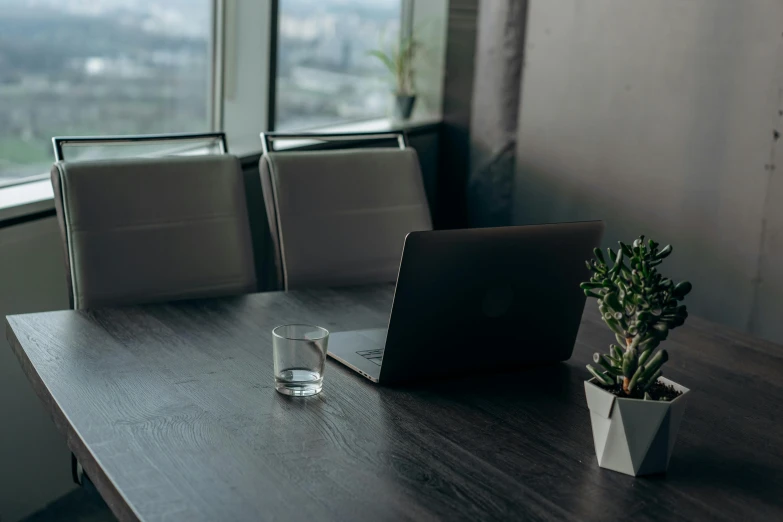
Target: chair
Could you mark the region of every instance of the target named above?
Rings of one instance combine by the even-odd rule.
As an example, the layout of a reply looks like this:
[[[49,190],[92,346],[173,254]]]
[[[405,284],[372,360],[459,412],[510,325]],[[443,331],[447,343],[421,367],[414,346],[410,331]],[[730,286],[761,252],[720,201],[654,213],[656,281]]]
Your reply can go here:
[[[416,151],[408,147],[403,133],[327,135],[263,133],[260,173],[280,285],[287,290],[306,287],[343,286],[396,281],[404,239],[409,232],[433,229]],[[397,140],[398,148],[368,148],[341,150],[277,151],[273,149],[274,142],[282,139],[311,139],[321,141],[362,141],[392,139]]]
[[[228,154],[224,133],[202,134],[84,138],[57,137],[52,139],[56,161],[51,172],[56,210],[64,247],[70,304],[76,309],[192,298],[202,298],[253,292],[257,287],[242,174],[238,159]],[[182,143],[217,138],[222,155],[214,155],[98,160],[70,162],[63,159],[63,145],[140,143],[159,141]],[[95,492],[73,503],[72,509],[97,519],[114,519],[106,506],[95,500]],[[72,475],[76,483],[93,488],[76,459],[72,454]],[[39,514],[44,518],[61,509],[60,503]]]
[[[257,289],[254,260],[248,221],[242,172],[237,158],[228,154],[177,156],[68,162],[62,160],[62,144],[67,143],[112,144],[122,142],[193,139],[194,135],[94,138],[53,138],[56,161],[51,172],[57,214],[64,245],[71,304],[75,309],[243,294]],[[202,137],[219,137],[225,152],[225,135],[200,135]]]

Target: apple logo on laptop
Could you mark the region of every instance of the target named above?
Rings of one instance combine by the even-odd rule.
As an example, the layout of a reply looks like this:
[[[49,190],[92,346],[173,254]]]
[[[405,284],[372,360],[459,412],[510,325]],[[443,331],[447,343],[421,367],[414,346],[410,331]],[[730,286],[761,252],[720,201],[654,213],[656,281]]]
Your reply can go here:
[[[487,317],[494,318],[500,317],[507,313],[511,307],[514,297],[514,292],[512,288],[508,286],[490,288],[485,295],[482,304],[482,308],[483,312]]]

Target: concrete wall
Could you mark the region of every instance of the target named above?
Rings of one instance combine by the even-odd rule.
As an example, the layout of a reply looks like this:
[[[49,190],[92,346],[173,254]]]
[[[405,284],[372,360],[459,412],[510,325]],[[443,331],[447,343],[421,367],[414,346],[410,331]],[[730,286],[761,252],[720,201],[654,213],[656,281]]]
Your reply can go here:
[[[469,224],[473,227],[502,226],[508,225],[512,218],[514,169],[520,100],[520,90],[524,52],[527,0],[495,0],[479,4],[475,67],[470,127],[470,175],[466,189],[467,195]]]
[[[778,204],[783,198],[781,151],[776,132],[783,131],[783,3],[779,0],[590,0],[530,0],[518,135],[514,209],[515,223],[543,222],[602,218],[607,222],[606,244],[644,234],[674,246],[674,253],[663,267],[672,277],[690,279],[696,288],[687,301],[694,313],[783,343],[783,321],[779,321],[783,301],[783,212]]]
[[[71,479],[70,453],[63,438],[57,430],[35,394],[6,340],[4,319],[0,341],[0,457],[2,471],[0,475],[0,521],[14,521],[35,511],[75,487]],[[68,308],[68,303],[63,256],[56,219],[49,218],[0,229],[0,318],[12,314]]]
[[[473,81],[475,73],[475,58],[479,0],[449,0],[446,34],[445,72],[443,94],[442,124],[440,138],[439,172],[444,173],[438,180],[438,193],[443,204],[439,206],[434,222],[436,228],[459,228],[468,226],[467,205],[465,194],[465,187],[468,181],[470,160],[471,101],[473,96]]]

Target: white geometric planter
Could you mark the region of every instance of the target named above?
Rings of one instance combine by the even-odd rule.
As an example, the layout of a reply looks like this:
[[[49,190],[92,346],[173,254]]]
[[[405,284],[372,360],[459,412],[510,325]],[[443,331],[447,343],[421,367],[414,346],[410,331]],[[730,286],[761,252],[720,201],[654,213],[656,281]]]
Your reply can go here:
[[[686,404],[685,399],[688,389],[663,377],[659,377],[659,381],[672,386],[683,393],[672,401],[651,401],[618,397],[594,384],[594,379],[585,382],[586,399],[590,410],[595,449],[599,465],[604,468],[635,476],[663,472],[667,469]]]

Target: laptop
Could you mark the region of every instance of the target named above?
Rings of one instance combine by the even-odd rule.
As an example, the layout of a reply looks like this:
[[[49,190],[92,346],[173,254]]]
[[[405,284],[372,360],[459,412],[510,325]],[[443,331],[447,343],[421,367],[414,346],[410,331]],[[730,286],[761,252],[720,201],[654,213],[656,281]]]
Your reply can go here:
[[[604,228],[603,221],[475,229],[413,232],[406,236],[388,328],[330,333],[328,355],[375,383],[384,384],[473,373],[505,372],[525,365],[568,360],[572,354],[586,298],[578,283],[590,278],[585,262],[600,243]]]

